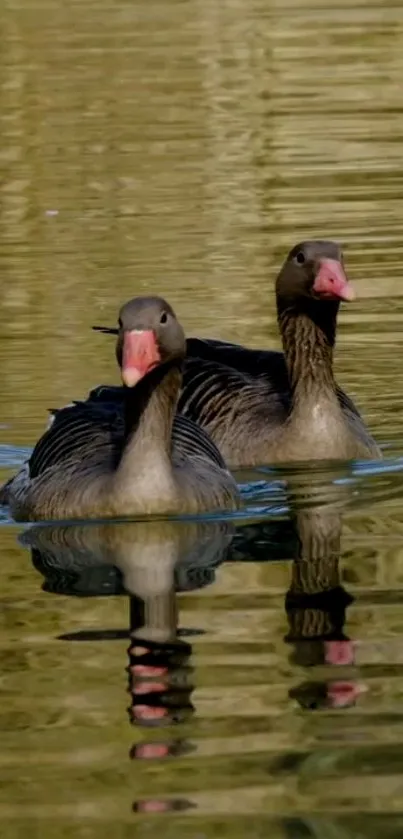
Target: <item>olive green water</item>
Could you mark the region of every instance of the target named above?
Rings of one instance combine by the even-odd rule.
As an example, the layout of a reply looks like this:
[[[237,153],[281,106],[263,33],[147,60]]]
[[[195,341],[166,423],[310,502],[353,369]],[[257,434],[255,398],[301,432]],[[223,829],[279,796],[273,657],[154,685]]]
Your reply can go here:
[[[403,7],[399,2],[292,0],[197,0],[135,3],[118,0],[5,0],[0,9],[0,279],[0,477],[10,474],[43,429],[48,409],[84,395],[92,385],[116,379],[111,338],[90,332],[92,323],[113,324],[119,304],[136,293],[157,292],[169,298],[189,333],[216,336],[257,346],[278,346],[273,304],[273,279],[286,252],[298,239],[316,236],[340,239],[359,299],[341,312],[337,354],[338,379],[356,399],[388,458],[381,471],[369,466],[286,476],[298,496],[299,511],[291,529],[281,476],[244,490],[248,517],[265,517],[265,529],[238,527],[234,536],[222,526],[132,525],[109,531],[39,535],[33,556],[17,539],[22,530],[4,516],[0,532],[1,583],[0,606],[0,825],[2,837],[79,837],[272,837],[276,839],[399,839],[403,834],[403,553],[403,482],[399,457],[403,449],[402,139]],[[140,642],[157,650],[157,659],[139,683],[133,652]]]

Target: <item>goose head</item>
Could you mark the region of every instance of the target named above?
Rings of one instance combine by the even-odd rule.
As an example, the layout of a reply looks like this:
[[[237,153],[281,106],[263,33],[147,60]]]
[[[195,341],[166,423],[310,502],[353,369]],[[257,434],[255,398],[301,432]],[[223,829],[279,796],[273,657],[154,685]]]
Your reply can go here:
[[[306,241],[296,245],[290,252],[279,274],[276,286],[277,298],[285,303],[299,304],[301,308],[310,301],[332,301],[338,305],[341,301],[352,301],[355,297],[355,292],[345,273],[342,250],[337,243],[330,241]]]
[[[122,381],[128,387],[134,387],[141,379],[155,368],[170,361],[183,360],[186,353],[186,341],[184,332],[172,308],[162,297],[137,297],[124,304],[119,313],[118,324],[118,336],[116,348],[116,357],[121,370]]]

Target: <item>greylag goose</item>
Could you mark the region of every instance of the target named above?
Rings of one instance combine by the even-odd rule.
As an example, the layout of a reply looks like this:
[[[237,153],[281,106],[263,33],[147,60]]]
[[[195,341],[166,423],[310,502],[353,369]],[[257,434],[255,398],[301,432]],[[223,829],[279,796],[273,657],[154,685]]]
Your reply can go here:
[[[337,314],[340,302],[354,300],[354,291],[345,274],[342,253],[338,245],[330,241],[307,241],[297,245],[291,250],[278,275],[276,286],[277,312],[284,352],[253,350],[229,343],[191,338],[187,342],[187,355],[178,410],[204,427],[219,448],[229,466],[235,468],[260,465],[266,463],[331,459],[380,458],[380,450],[368,431],[354,403],[336,384],[333,369],[333,351],[335,343]],[[90,393],[90,400],[121,400],[117,389],[100,387]],[[106,327],[94,327],[106,332],[112,332]]]
[[[182,379],[182,366],[187,346],[184,333],[170,306],[159,297],[139,297],[125,304],[120,311],[116,353],[122,376],[122,410],[114,414],[103,406],[87,402],[74,404],[56,412],[53,423],[36,445],[29,461],[3,489],[1,500],[9,504],[13,517],[22,520],[50,520],[72,518],[97,518],[143,514],[194,513],[216,509],[235,509],[240,501],[236,485],[219,452],[205,431],[186,418],[175,415]]]

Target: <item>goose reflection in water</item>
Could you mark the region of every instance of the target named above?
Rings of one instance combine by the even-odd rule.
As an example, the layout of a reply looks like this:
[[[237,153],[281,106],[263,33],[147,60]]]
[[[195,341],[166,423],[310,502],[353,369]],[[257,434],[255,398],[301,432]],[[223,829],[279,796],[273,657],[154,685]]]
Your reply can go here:
[[[285,642],[292,647],[291,662],[299,667],[314,668],[316,678],[303,680],[289,691],[289,696],[304,712],[319,709],[346,709],[356,702],[365,687],[356,680],[354,672],[354,645],[344,630],[346,611],[353,599],[342,585],[339,565],[341,532],[345,493],[342,489],[317,497],[311,491],[307,499],[309,477],[290,483],[291,519],[281,527],[279,522],[256,524],[238,528],[234,539],[232,525],[216,522],[153,522],[51,526],[34,526],[24,532],[21,541],[31,549],[33,563],[45,578],[43,588],[54,593],[87,596],[126,594],[129,598],[130,616],[127,629],[72,632],[61,637],[67,640],[100,640],[129,637],[127,669],[129,701],[128,717],[139,734],[128,752],[131,761],[164,760],[182,757],[196,750],[196,745],[174,734],[173,729],[191,719],[195,710],[192,700],[194,686],[191,636],[196,630],[178,630],[177,592],[198,589],[213,582],[217,568],[225,559],[259,561],[278,558],[278,547],[282,540],[292,558],[290,584],[285,596],[285,608],[289,626]],[[166,812],[195,806],[189,799],[168,797],[136,800],[132,807],[134,812]],[[276,762],[276,770],[280,771],[310,759],[310,755],[289,753]],[[328,675],[336,666],[342,676]],[[273,533],[276,547],[273,553]]]
[[[317,669],[331,667],[348,668],[348,678],[329,678],[327,669],[325,678],[304,681],[290,691],[289,696],[297,701],[300,706],[307,710],[317,710],[321,708],[340,709],[350,707],[365,690],[365,686],[350,675],[355,662],[354,643],[344,632],[347,607],[353,602],[353,597],[346,591],[341,582],[340,562],[343,503],[346,493],[339,488],[334,490],[321,506],[295,508],[293,517],[296,539],[290,586],[285,599],[285,605],[289,626],[285,641],[294,647],[290,662],[300,667]]]
[[[224,560],[233,537],[231,525],[217,522],[209,523],[149,522],[94,525],[35,526],[24,532],[19,541],[31,548],[32,562],[45,578],[44,589],[56,593],[77,596],[101,596],[127,593],[129,597],[130,617],[128,630],[117,630],[72,632],[60,637],[65,640],[100,640],[129,637],[127,674],[130,700],[128,711],[130,723],[141,729],[173,727],[185,723],[194,713],[191,695],[194,689],[191,664],[192,645],[181,636],[185,634],[198,634],[197,630],[179,631],[176,592],[202,588],[213,581],[216,567]],[[192,744],[186,740],[167,736],[159,740],[143,738],[131,747],[129,755],[132,760],[144,760],[180,757],[194,750]],[[163,812],[186,809],[193,806],[189,800],[177,798],[136,800],[132,808],[134,812]]]

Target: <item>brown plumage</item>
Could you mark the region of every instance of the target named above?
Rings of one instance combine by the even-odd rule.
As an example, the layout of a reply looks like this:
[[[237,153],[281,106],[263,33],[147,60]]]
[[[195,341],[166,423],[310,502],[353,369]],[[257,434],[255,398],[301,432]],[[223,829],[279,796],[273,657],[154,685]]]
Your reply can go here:
[[[185,336],[170,306],[160,298],[135,298],[121,308],[116,352],[124,383],[120,411],[103,404],[79,403],[56,412],[53,424],[38,442],[28,463],[3,489],[2,500],[8,502],[15,518],[32,520],[107,517],[141,514],[193,513],[221,508],[234,509],[239,505],[237,488],[218,451],[205,432],[184,417],[174,417],[182,381],[182,364],[186,349]]]
[[[355,405],[336,383],[333,370],[333,352],[335,343],[337,314],[341,300],[352,300],[354,292],[345,275],[341,250],[335,242],[309,241],[292,248],[281,270],[276,283],[277,312],[284,352],[250,350],[240,346],[214,340],[188,339],[183,384],[178,406],[179,411],[205,428],[231,468],[259,465],[264,463],[329,459],[380,458],[380,450],[368,432]],[[106,399],[110,388],[92,392],[90,398]]]

